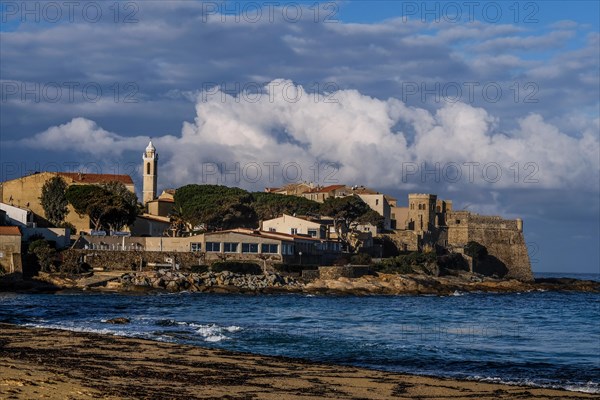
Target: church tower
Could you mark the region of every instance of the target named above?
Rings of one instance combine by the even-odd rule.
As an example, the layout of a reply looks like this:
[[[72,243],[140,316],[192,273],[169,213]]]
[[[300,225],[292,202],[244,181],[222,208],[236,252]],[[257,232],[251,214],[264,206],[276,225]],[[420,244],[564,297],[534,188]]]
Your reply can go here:
[[[158,155],[151,141],[150,141],[143,155],[143,204],[146,205],[150,201],[155,199],[157,188],[157,173]]]

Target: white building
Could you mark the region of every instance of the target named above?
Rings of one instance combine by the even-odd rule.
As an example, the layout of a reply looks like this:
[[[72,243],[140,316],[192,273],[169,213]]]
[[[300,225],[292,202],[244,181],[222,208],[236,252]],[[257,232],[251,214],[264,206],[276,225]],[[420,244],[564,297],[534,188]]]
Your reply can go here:
[[[262,221],[262,230],[270,232],[275,232],[293,235],[304,235],[320,239],[326,239],[330,238],[330,229],[333,225],[333,221],[311,220],[304,218],[283,214],[283,216],[268,220]]]
[[[15,206],[0,202],[0,209],[6,213],[7,222],[14,226],[25,227],[33,227],[34,225],[33,218],[34,216],[31,210]]]

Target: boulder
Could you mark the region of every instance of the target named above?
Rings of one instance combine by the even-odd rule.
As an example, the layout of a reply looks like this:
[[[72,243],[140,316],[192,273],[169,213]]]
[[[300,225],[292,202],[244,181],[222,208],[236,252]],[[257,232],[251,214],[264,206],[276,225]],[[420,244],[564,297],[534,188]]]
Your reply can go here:
[[[105,321],[105,323],[116,324],[125,324],[130,323],[130,320],[128,318],[122,317],[119,317],[111,319]]]

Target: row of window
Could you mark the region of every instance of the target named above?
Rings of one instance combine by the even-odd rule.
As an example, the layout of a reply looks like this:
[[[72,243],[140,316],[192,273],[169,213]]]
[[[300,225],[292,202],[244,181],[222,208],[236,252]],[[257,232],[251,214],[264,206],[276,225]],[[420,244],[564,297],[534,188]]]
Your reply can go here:
[[[319,236],[318,233],[320,232],[316,229],[308,229],[307,232],[308,236],[313,237],[315,238]],[[295,235],[299,234],[299,229],[297,228],[290,228],[290,233],[291,235]],[[277,232],[276,228],[270,227],[269,230],[269,232]]]
[[[309,229],[308,228],[307,233],[310,237],[315,237],[315,239],[318,235],[318,230],[314,229]],[[298,228],[291,228],[290,230],[290,234],[295,235],[296,235],[300,232],[298,232]]]
[[[418,210],[427,210],[427,205],[425,204],[418,204]],[[410,205],[410,209],[413,210],[414,210],[414,203],[411,203]],[[431,204],[431,211],[433,211],[435,206],[433,205],[435,204]],[[440,211],[440,207],[438,205],[437,209],[438,213]]]
[[[206,252],[221,252],[221,243],[223,246],[223,253],[238,253],[238,249],[239,243],[235,242],[206,242]],[[255,243],[241,243],[241,253],[258,253],[259,244]],[[277,254],[279,245],[277,244],[261,244],[261,253],[273,254]],[[202,243],[195,242],[197,243],[190,243],[190,250],[193,252],[198,252],[202,250]],[[292,245],[283,245],[283,250],[291,251],[289,254],[293,254],[293,247]],[[292,249],[290,250],[285,246],[292,247]]]

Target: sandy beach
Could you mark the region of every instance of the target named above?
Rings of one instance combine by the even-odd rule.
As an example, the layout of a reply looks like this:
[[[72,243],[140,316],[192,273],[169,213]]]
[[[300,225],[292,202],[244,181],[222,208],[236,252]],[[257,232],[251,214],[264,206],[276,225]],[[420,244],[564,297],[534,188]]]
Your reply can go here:
[[[262,356],[168,343],[98,334],[23,327],[0,323],[0,399],[251,399],[504,399],[579,399],[598,398],[597,395],[566,391],[405,375],[352,367],[322,364],[287,358]]]

